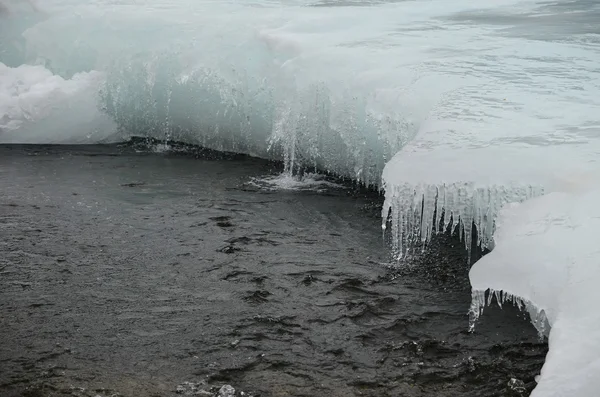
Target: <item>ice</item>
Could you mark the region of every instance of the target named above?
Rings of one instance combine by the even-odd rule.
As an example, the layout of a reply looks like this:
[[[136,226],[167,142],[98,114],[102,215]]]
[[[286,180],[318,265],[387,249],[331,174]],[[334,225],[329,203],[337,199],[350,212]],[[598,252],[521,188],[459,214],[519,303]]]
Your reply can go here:
[[[598,284],[600,276],[598,235],[600,228],[600,183],[596,174],[578,186],[574,183],[564,188],[519,204],[514,203],[501,210],[495,237],[496,245],[495,249],[475,264],[469,274],[474,293],[472,311],[476,318],[484,307],[483,295],[486,290],[499,291],[521,304],[525,303],[535,325],[541,333],[549,335],[549,351],[536,388],[531,396],[593,396],[600,390],[600,379],[596,376],[600,367],[600,313],[595,305],[600,299]]]
[[[595,214],[592,204],[598,191],[581,187],[594,186],[600,174],[600,24],[600,3],[588,0],[569,1],[501,0],[485,3],[466,0],[247,0],[144,0],[45,0],[32,7],[22,0],[3,1],[0,25],[0,142],[60,143],[120,141],[133,135],[160,138],[167,150],[173,140],[284,161],[287,174],[273,181],[277,187],[298,187],[293,173],[308,175],[317,168],[385,189],[383,220],[399,258],[449,224],[460,220],[466,248],[476,243],[495,250],[474,267],[473,321],[486,303],[485,289],[500,303],[513,302],[529,312],[542,335],[549,332],[551,349],[535,395],[553,395],[555,389],[577,397],[592,389],[600,363],[591,361],[595,349],[594,268],[593,218],[583,218],[583,213]],[[473,223],[477,229],[477,241],[471,241]]]
[[[48,0],[38,4],[39,11],[27,14],[27,8],[2,19],[2,61],[13,68],[23,64],[43,66],[53,74],[70,81],[76,73],[101,73],[105,79],[99,93],[98,109],[115,121],[121,138],[139,135],[203,145],[212,149],[242,152],[257,156],[284,160],[289,172],[308,167],[332,172],[372,185],[379,185],[384,166],[416,133],[445,93],[461,87],[466,82],[457,69],[450,73],[437,66],[457,47],[468,43],[466,50],[475,50],[475,43],[469,44],[470,39],[494,28],[451,22],[449,16],[478,9],[469,1],[399,2],[371,1],[348,3],[343,8],[332,2],[294,0],[282,1],[146,1],[143,5],[133,0],[95,0],[83,2],[70,0]],[[0,140],[15,142],[28,135],[12,129],[10,134],[4,133]],[[519,1],[498,1],[495,7],[510,8]]]
[[[22,65],[13,69],[0,62],[0,140],[4,142],[35,143],[89,142],[96,143],[107,138],[116,132],[116,126],[110,118],[97,110],[97,91],[103,78],[100,72],[84,72],[76,74],[70,79],[63,79],[42,66]]]
[[[540,194],[544,191],[542,186],[511,184],[485,186],[467,182],[462,183],[412,184],[406,182],[397,184],[390,183],[391,178],[384,178],[384,187],[386,197],[382,212],[384,231],[387,227],[388,219],[391,218],[392,247],[398,259],[402,259],[409,249],[421,243],[427,243],[433,235],[454,225],[460,224],[459,233],[469,251],[472,247],[472,225],[476,224],[478,240],[475,242],[485,248],[493,248],[492,236],[495,229],[495,219],[498,211],[504,204],[515,201],[522,201]],[[390,169],[388,164],[386,171]]]
[[[400,256],[413,241],[426,241],[437,229],[443,209],[446,223],[453,216],[453,221],[461,220],[467,249],[471,249],[471,226],[474,221],[483,247],[493,248],[494,220],[501,206],[512,201],[520,202],[554,189],[564,180],[565,173],[599,172],[600,124],[595,110],[600,106],[600,70],[591,66],[600,60],[600,29],[591,29],[587,23],[600,15],[600,4],[580,1],[569,5],[547,4],[534,7],[524,2],[517,7],[495,10],[459,12],[447,18],[465,24],[476,23],[481,33],[457,39],[445,49],[452,52],[451,61],[431,59],[426,62],[432,69],[449,76],[462,75],[460,86],[445,93],[420,125],[416,137],[403,147],[385,167],[382,178],[387,197],[383,211],[384,228],[391,212],[395,248]],[[577,12],[565,13],[565,7]]]
[[[521,310],[526,310],[530,317],[531,322],[538,331],[541,340],[548,335],[550,330],[549,321],[544,310],[539,308],[531,301],[501,290],[495,290],[491,288],[486,291],[473,289],[472,294],[472,300],[469,312],[470,319],[469,330],[474,331],[477,321],[482,314],[486,305],[489,306],[492,304],[494,299],[501,309],[508,301]]]
[[[329,2],[316,0],[258,1],[203,1],[127,0],[45,0],[32,8],[28,1],[10,0],[11,13],[0,16],[0,61],[9,67],[40,66],[67,82],[84,73],[103,80],[87,94],[96,99],[96,109],[74,110],[70,113],[94,119],[100,111],[115,122],[119,140],[136,135],[179,141],[285,161],[288,173],[304,168],[324,170],[379,186],[385,165],[403,148],[388,168],[383,179],[388,186],[408,184],[435,187],[473,182],[481,189],[503,189],[513,173],[520,188],[539,188],[543,185],[529,165],[559,164],[597,155],[598,122],[590,116],[598,106],[597,30],[592,23],[598,14],[596,5],[581,1],[571,4],[568,13],[554,5],[527,0],[501,0],[485,6],[465,0]],[[30,125],[3,131],[0,142],[79,142],[106,139],[84,127],[75,136],[68,117],[52,118],[57,127],[33,133],[25,131]],[[69,130],[70,138],[53,136]]]

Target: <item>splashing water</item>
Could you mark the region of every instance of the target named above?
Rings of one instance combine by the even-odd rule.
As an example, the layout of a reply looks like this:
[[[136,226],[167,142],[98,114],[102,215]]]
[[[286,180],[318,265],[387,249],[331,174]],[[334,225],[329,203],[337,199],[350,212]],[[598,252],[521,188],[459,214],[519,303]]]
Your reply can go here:
[[[343,185],[338,184],[328,180],[322,174],[307,173],[303,175],[293,175],[287,172],[285,172],[274,176],[254,178],[249,183],[262,189],[273,190],[302,190],[323,191],[331,189],[346,189]]]

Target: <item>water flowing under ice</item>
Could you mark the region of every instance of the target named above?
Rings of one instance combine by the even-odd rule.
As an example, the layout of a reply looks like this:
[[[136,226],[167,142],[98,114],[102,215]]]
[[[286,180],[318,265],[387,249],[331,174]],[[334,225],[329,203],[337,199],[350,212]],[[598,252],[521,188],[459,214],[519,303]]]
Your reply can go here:
[[[495,249],[474,267],[471,275],[474,291],[472,318],[480,314],[482,292],[491,287],[492,295],[524,302],[542,333],[550,330],[550,353],[534,395],[557,395],[554,390],[581,397],[594,388],[597,365],[589,360],[596,353],[595,318],[593,282],[600,280],[590,263],[597,263],[593,227],[568,208],[593,205],[595,195],[574,193],[574,187],[593,186],[598,177],[600,125],[596,112],[600,105],[600,7],[596,2],[581,0],[554,3],[531,0],[501,0],[485,5],[468,1],[345,1],[296,0],[232,2],[148,0],[142,7],[135,0],[46,0],[32,11],[32,1],[4,0],[0,24],[0,142],[103,142],[138,135],[178,140],[285,161],[288,170],[310,165],[386,189],[384,223],[392,212],[391,229],[399,255],[416,241],[427,241],[442,219],[462,220],[466,247],[471,247],[471,224],[477,225],[479,244]],[[500,209],[513,201],[524,202],[503,215],[516,225],[543,225],[547,233],[518,233],[513,241],[495,224]],[[578,222],[547,221],[560,211]],[[536,213],[531,203],[544,203],[546,214]],[[546,248],[556,256],[544,258]]]

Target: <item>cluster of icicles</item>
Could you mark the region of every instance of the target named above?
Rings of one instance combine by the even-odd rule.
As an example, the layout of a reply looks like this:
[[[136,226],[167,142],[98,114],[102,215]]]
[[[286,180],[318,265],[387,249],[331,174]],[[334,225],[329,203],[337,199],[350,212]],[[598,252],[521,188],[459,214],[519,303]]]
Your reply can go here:
[[[495,299],[500,308],[508,302],[522,311],[525,310],[529,313],[532,323],[538,332],[540,338],[547,337],[550,330],[550,326],[545,311],[539,309],[530,301],[504,291],[489,289],[487,290],[473,290],[471,305],[469,311],[469,331],[473,332],[478,319],[483,313],[484,308],[491,305],[495,297]],[[487,300],[486,298],[487,291]]]
[[[532,185],[510,186],[495,185],[488,187],[477,187],[471,183],[453,183],[438,185],[422,185],[414,186],[409,184],[385,186],[386,196],[382,211],[383,229],[388,230],[388,218],[391,224],[392,249],[396,259],[401,259],[414,247],[419,245],[424,248],[434,235],[457,225],[460,237],[470,256],[473,240],[473,226],[476,230],[477,246],[493,249],[493,234],[495,230],[495,220],[501,208],[508,202],[520,202],[542,194],[544,189]]]

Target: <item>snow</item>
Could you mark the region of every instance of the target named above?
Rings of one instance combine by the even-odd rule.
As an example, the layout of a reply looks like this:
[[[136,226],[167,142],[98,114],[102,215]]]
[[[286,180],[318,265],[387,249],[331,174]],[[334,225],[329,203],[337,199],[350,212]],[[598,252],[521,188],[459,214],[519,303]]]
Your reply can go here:
[[[65,79],[54,74],[42,66],[21,65],[15,68],[11,68],[0,62],[0,140],[7,142],[32,143],[88,142],[96,143],[116,131],[116,127],[111,119],[97,110],[97,101],[96,94],[103,76],[98,72],[84,72],[76,74],[70,79]]]
[[[600,29],[600,4],[586,0],[553,3],[530,0],[500,0],[484,4],[468,0],[344,1],[294,0],[182,0],[177,2],[162,0],[45,0],[32,7],[22,0],[10,0],[0,16],[0,143],[99,143],[137,135],[184,142],[284,161],[287,171],[318,168],[385,189],[383,226],[390,229],[398,259],[417,241],[428,241],[441,221],[462,220],[466,248],[471,248],[471,224],[477,225],[479,244],[495,250],[473,267],[473,319],[481,312],[487,288],[497,297],[525,306],[541,333],[550,333],[550,353],[534,396],[588,396],[598,385],[597,317],[595,312],[598,254],[593,240],[600,168]],[[288,175],[270,182],[280,188],[296,188],[296,180]]]
[[[475,299],[472,309],[476,317],[483,308],[481,294],[488,289],[504,292],[527,304],[527,310],[533,314],[534,323],[542,334],[549,334],[549,351],[537,386],[531,397],[574,396],[593,396],[600,388],[600,379],[596,376],[600,367],[600,314],[595,305],[600,299],[598,284],[600,277],[598,234],[600,229],[600,185],[596,173],[584,184],[573,186],[532,199],[520,204],[514,203],[505,207],[501,212],[495,237],[496,245],[495,249],[476,263],[471,270],[470,277]]]

